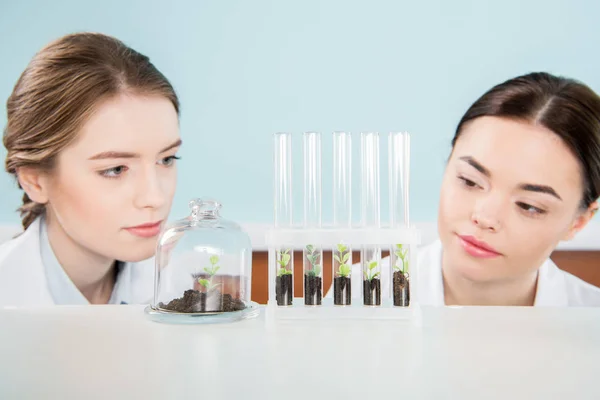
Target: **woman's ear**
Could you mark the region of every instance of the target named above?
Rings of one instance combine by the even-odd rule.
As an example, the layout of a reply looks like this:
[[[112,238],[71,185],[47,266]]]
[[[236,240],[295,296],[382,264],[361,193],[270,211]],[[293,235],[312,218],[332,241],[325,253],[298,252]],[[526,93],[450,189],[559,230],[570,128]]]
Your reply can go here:
[[[598,201],[594,201],[584,212],[577,216],[573,222],[571,227],[563,239],[564,240],[571,240],[577,233],[583,229],[598,211],[599,207]]]
[[[22,167],[17,170],[17,175],[18,181],[22,189],[26,192],[28,196],[33,202],[41,204],[46,204],[48,201],[47,186],[45,177],[42,172],[34,168]]]

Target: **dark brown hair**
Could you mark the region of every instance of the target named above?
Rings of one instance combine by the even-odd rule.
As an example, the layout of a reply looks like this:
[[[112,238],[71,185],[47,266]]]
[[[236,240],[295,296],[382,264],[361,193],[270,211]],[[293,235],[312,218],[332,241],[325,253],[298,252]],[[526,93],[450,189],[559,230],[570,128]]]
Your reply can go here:
[[[143,95],[156,95],[163,96],[170,100],[179,114],[179,104],[177,96],[172,86],[150,61],[148,57],[137,52],[115,38],[97,33],[78,33],[65,36],[47,45],[36,54],[19,78],[7,102],[7,123],[2,141],[8,152],[5,163],[6,171],[16,176],[20,167],[32,167],[48,171],[53,168],[57,155],[77,137],[78,132],[99,103],[120,93],[126,92]],[[25,230],[45,209],[45,205],[33,202],[25,192],[20,210],[23,226]]]
[[[553,132],[562,139],[580,163],[583,178],[582,209],[587,209],[600,195],[600,97],[586,85],[575,80],[542,72],[536,72],[510,79],[492,88],[476,101],[467,111],[458,124],[452,143],[453,148],[465,124],[477,118],[484,116],[504,117],[541,125]]]

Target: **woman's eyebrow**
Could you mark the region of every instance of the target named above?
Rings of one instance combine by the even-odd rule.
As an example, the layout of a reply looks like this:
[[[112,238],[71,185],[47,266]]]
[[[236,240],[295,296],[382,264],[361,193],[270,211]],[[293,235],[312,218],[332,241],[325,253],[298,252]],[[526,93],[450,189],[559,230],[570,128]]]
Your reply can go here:
[[[89,160],[113,159],[124,158],[138,158],[141,156],[138,154],[129,152],[107,151],[95,155],[89,158]],[[177,141],[161,150],[159,154],[163,153],[179,146],[182,144],[182,139],[177,140]]]
[[[538,193],[542,193],[550,195],[562,201],[562,199],[555,190],[551,187],[547,185],[535,184],[527,183],[523,183],[518,186],[520,190],[529,191]],[[458,158],[462,161],[464,161],[483,174],[488,177],[491,177],[491,172],[486,168],[479,162],[470,156],[465,156]]]

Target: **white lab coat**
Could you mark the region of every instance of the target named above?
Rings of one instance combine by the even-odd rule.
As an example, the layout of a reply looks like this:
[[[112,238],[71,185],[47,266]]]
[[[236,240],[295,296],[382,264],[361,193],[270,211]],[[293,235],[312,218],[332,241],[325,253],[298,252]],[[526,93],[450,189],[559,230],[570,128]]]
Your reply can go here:
[[[40,230],[41,218],[37,218],[22,235],[0,245],[0,307],[7,306],[46,306],[55,304],[49,290],[44,266],[42,261],[40,249]],[[118,277],[118,284],[121,290],[125,291],[130,304],[149,304],[153,296],[154,280],[154,257],[139,263],[125,263]]]
[[[548,258],[540,267],[534,306],[578,307],[593,306],[600,306],[600,288],[592,285],[571,274],[560,269]],[[441,263],[442,255],[441,241],[437,240],[431,244],[418,249],[416,266],[410,269],[417,279],[417,298],[420,305],[444,306],[444,293]],[[352,296],[360,298],[362,292],[362,268],[359,263],[352,266]],[[389,277],[390,271],[389,257],[382,260],[382,295],[390,292],[390,281]],[[329,290],[327,297],[332,297],[332,290]]]

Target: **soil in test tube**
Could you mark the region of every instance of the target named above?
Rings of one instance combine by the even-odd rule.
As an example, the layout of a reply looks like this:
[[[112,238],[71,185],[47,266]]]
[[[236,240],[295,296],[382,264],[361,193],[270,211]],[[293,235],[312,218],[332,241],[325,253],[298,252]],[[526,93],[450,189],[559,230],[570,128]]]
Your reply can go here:
[[[381,284],[380,279],[376,278],[370,279],[372,280],[366,279],[363,282],[363,287],[364,305],[381,305]]]
[[[351,305],[351,278],[341,276],[334,279],[334,305]]]
[[[292,305],[293,295],[292,291],[293,287],[292,273],[287,273],[276,277],[276,295],[277,305],[282,306]]]
[[[322,291],[321,287],[322,277],[312,274],[308,273],[304,275],[304,292],[305,305],[321,305],[322,295]]]
[[[393,298],[394,306],[400,306],[405,307],[409,306],[410,302],[410,281],[408,277],[401,271],[396,271],[393,275]]]

